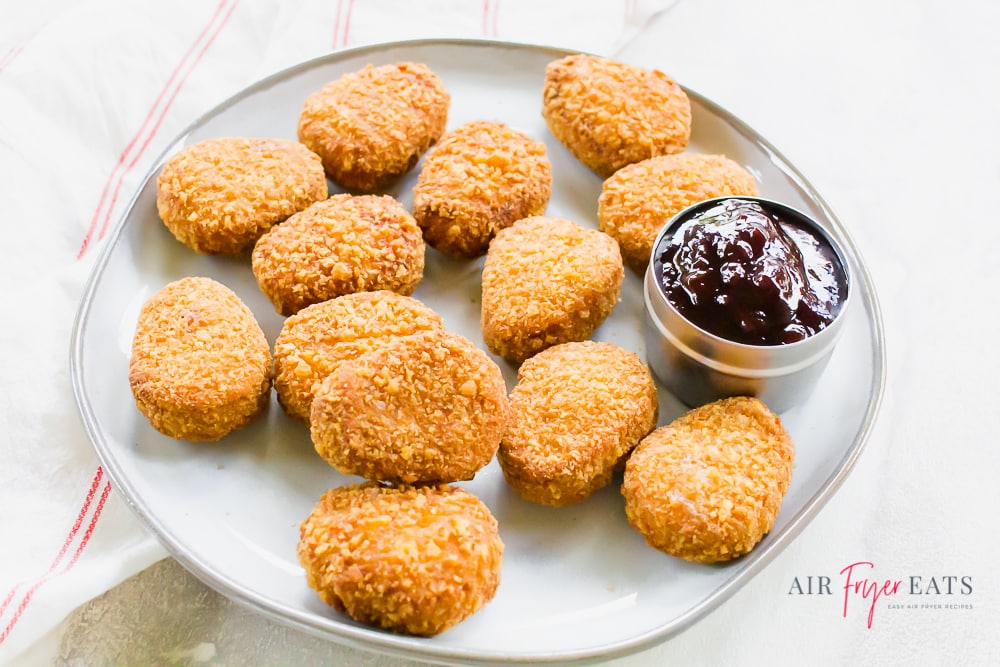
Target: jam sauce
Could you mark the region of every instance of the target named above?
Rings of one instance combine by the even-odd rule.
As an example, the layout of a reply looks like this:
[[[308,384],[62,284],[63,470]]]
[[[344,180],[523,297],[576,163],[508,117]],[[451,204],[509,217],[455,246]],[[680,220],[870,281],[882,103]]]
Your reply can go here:
[[[654,272],[669,301],[681,315],[704,330],[731,341],[752,345],[779,345],[797,342],[815,334],[830,324],[840,310],[847,294],[845,271],[828,241],[784,215],[779,216],[756,201],[727,199],[673,226],[660,240],[653,254]]]

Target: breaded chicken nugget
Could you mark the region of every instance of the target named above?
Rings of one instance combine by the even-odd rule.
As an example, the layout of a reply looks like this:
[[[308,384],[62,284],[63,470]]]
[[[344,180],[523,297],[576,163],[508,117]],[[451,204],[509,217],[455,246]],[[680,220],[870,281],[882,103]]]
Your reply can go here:
[[[166,161],[157,180],[157,210],[166,226],[178,240],[200,253],[209,254],[238,255],[249,251],[260,236],[273,226],[328,195],[327,183],[319,157],[297,142],[282,139],[222,138],[203,141],[186,147]]]
[[[502,437],[508,411],[506,388],[500,369],[487,354],[462,337],[439,330],[392,339],[384,346],[339,366],[316,390],[310,418],[312,440],[318,453],[339,471],[376,480],[411,483],[468,480],[493,459]]]
[[[586,229],[569,220],[547,217],[529,217],[521,220],[499,233],[489,248],[482,276],[482,299],[481,322],[484,340],[491,351],[516,364],[551,345],[588,339],[609,314],[618,300],[624,271],[620,252],[614,240],[597,230]]]
[[[390,196],[356,196],[341,194],[315,204],[273,229],[258,241],[252,254],[252,268],[261,289],[283,316],[294,314],[306,306],[350,293],[385,289],[407,295],[413,292],[423,275],[425,247],[419,227],[403,206]]]
[[[794,454],[793,443],[778,418],[758,398],[736,397],[721,400],[695,409],[666,426],[658,429],[642,440],[628,460],[622,489],[629,523],[644,536],[650,545],[668,554],[696,562],[715,562],[729,560],[750,552],[771,528],[789,484]]]
[[[758,192],[756,182],[751,174],[736,162],[724,156],[692,153],[681,153],[674,155],[655,157],[622,168],[604,182],[599,202],[598,214],[600,229],[618,241],[626,265],[640,275],[645,271],[658,233],[671,218],[685,208],[704,200],[724,196],[756,196]]]
[[[510,396],[510,414],[498,456],[505,478],[525,499],[539,503],[558,506],[579,502],[609,483],[617,462],[656,426],[658,407],[656,388],[648,368],[637,356],[612,343],[586,341],[556,345],[528,359],[519,369],[518,382]]]
[[[378,67],[367,66],[362,70],[346,74],[307,98],[299,118],[298,138],[320,156],[327,174],[333,181],[349,189],[366,192],[379,190],[416,165],[421,154],[442,135],[446,125],[450,96],[437,76],[425,64],[402,62]]]
[[[471,258],[483,255],[496,233],[521,218],[544,213],[551,193],[551,166],[543,144],[500,123],[477,121],[462,126],[446,134],[438,145],[430,151],[421,169],[414,192],[414,216],[423,231],[425,240],[434,248],[452,256]]]
[[[371,482],[332,489],[324,494],[309,517],[301,524],[298,557],[305,570],[309,586],[316,590],[323,601],[360,622],[403,633],[425,636],[438,634],[469,617],[493,598],[499,583],[504,546],[498,534],[498,524],[488,508],[471,493],[450,485],[388,488]]]
[[[552,62],[547,66],[542,113],[551,131],[577,158],[604,179],[623,166],[655,156],[680,152],[687,147],[691,125],[691,107],[686,93],[671,77],[656,70],[646,70],[605,58],[586,55],[572,55]]]
[[[208,278],[185,278],[164,286],[146,302],[141,310],[134,338],[129,368],[129,381],[138,408],[158,431],[173,438],[195,441],[214,441],[251,422],[268,404],[271,384],[271,356],[267,340],[249,308],[228,287]]]
[[[392,338],[443,328],[441,317],[416,299],[386,291],[376,291],[347,295],[307,307],[285,320],[274,346],[274,383],[279,402],[289,416],[308,423],[316,386],[342,364],[383,346]]]

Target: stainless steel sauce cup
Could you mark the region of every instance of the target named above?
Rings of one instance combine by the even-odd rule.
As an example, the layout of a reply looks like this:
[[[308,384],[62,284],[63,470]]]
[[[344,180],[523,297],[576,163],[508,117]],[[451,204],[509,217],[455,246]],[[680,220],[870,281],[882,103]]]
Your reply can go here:
[[[831,323],[817,333],[797,342],[777,345],[751,345],[730,341],[708,332],[686,319],[669,301],[655,274],[652,257],[644,278],[644,294],[646,310],[645,338],[647,361],[658,380],[683,403],[695,407],[725,397],[741,395],[757,396],[776,412],[780,412],[807,398],[829,359],[843,328],[843,322],[851,304],[852,283],[848,261],[838,242],[810,217],[784,204],[756,197],[725,197],[700,202],[680,212],[665,225],[654,244],[654,256],[663,238],[685,221],[727,199],[736,199],[755,202],[828,243],[839,261],[846,287],[846,294],[840,310]]]

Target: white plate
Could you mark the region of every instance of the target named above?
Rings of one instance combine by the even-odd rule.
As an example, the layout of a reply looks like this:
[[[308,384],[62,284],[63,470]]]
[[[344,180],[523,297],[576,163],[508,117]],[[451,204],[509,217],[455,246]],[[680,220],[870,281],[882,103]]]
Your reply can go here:
[[[138,516],[184,566],[221,593],[283,622],[353,646],[443,663],[595,659],[628,653],[663,640],[683,629],[734,593],[792,540],[838,487],[858,457],[878,409],[884,378],[883,326],[868,274],[846,231],[804,178],[765,140],[721,108],[692,92],[693,131],[689,150],[725,154],[746,166],[758,178],[761,194],[811,213],[843,244],[852,264],[856,300],[835,355],[808,403],[781,415],[798,448],[793,478],[773,530],[751,554],[729,564],[708,567],[671,558],[647,546],[626,521],[618,481],[578,506],[556,509],[528,504],[506,486],[495,461],[464,487],[479,495],[497,517],[506,547],[500,587],[494,600],[476,615],[437,637],[426,639],[394,635],[365,627],[325,606],[307,585],[296,555],[299,525],[324,490],[353,480],[338,474],[313,452],[307,429],[286,418],[274,400],[265,418],[213,445],[173,441],[155,432],[135,408],[126,377],[131,341],[141,303],[167,282],[189,275],[210,275],[235,290],[253,310],[272,344],[283,322],[257,288],[247,260],[201,257],[175,241],[157,217],[154,179],[165,156],[196,140],[233,135],[295,137],[297,118],[305,96],[342,74],[367,65],[409,60],[427,63],[441,78],[452,96],[448,128],[477,119],[500,120],[547,144],[555,175],[548,213],[594,227],[601,179],[577,162],[548,132],[540,112],[545,65],[566,53],[554,49],[487,42],[423,41],[356,49],[307,62],[254,85],[198,120],[166,150],[132,201],[101,255],[81,305],[72,343],[73,382],[81,414],[104,467]],[[414,295],[441,313],[448,329],[483,345],[479,325],[481,261],[458,262],[429,250],[424,280]],[[596,335],[644,356],[640,278],[627,271],[620,303]],[[661,425],[685,411],[677,401],[661,390]],[[410,207],[416,169],[389,192]],[[516,371],[501,361],[510,387]]]

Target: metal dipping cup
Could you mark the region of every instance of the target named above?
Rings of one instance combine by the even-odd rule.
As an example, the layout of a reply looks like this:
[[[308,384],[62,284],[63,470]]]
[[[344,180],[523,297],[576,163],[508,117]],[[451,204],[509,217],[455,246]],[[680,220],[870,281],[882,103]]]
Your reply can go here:
[[[828,362],[841,332],[852,298],[852,283],[848,261],[838,242],[809,216],[781,203],[757,197],[723,197],[704,201],[684,209],[667,223],[657,237],[644,281],[644,295],[646,311],[645,338],[647,360],[654,375],[676,398],[692,408],[729,396],[756,396],[773,411],[781,412],[805,400]],[[724,201],[733,199],[754,202],[788,222],[805,230],[828,244],[839,262],[846,286],[846,296],[839,311],[832,322],[815,334],[795,343],[772,345],[750,345],[726,340],[695,325],[682,316],[668,300],[654,269],[654,258],[663,238],[692,217]]]

